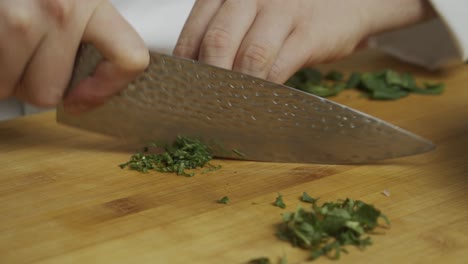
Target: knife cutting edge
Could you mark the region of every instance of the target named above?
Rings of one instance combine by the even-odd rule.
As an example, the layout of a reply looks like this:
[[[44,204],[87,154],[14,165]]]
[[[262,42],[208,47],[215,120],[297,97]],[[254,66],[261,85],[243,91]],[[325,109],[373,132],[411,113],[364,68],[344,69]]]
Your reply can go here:
[[[419,154],[434,149],[435,145],[424,138],[384,121],[341,104],[279,84],[187,59],[155,53],[151,53],[151,61],[147,70],[119,94],[110,99],[107,103],[93,110],[77,116],[67,114],[61,105],[57,111],[57,121],[63,124],[113,136],[128,141],[147,142],[156,140],[171,142],[179,135],[197,138],[212,148],[215,157],[243,159],[257,161],[334,164],[344,164],[367,163],[379,160]],[[70,90],[80,81],[93,73],[96,66],[102,57],[95,47],[85,43],[80,49],[70,84]],[[232,149],[242,152],[245,156],[239,157]]]

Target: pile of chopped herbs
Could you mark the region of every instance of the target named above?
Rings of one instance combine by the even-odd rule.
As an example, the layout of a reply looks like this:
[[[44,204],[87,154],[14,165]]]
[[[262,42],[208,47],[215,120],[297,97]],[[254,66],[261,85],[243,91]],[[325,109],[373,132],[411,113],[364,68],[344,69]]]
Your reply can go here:
[[[259,257],[261,258],[256,258],[249,261],[247,264],[272,264],[272,262],[269,258],[265,257]],[[287,264],[287,260],[285,256],[283,256],[278,260],[278,264]]]
[[[444,83],[426,83],[422,86],[417,84],[412,75],[408,73],[399,73],[392,70],[388,70],[364,73],[354,72],[346,79],[343,73],[333,70],[325,74],[316,69],[310,68],[303,68],[294,74],[285,84],[288,86],[322,97],[327,97],[336,95],[346,89],[357,89],[363,92],[366,97],[377,100],[394,100],[402,98],[412,93],[434,95],[441,94],[444,89]]]
[[[379,224],[378,221],[381,217],[389,227],[390,223],[386,216],[373,206],[358,200],[347,199],[334,202],[327,202],[319,205],[317,200],[304,193],[301,200],[312,204],[311,208],[308,210],[299,206],[296,211],[283,214],[283,222],[278,227],[277,235],[280,239],[288,241],[293,245],[311,251],[310,259],[313,260],[321,256],[327,256],[333,259],[338,259],[342,252],[347,253],[345,245],[352,245],[362,248],[371,245],[372,241],[366,234],[373,231]]]
[[[209,163],[213,159],[211,149],[200,141],[196,139],[192,139],[179,135],[171,145],[167,144],[151,143],[150,147],[145,147],[143,152],[136,153],[131,157],[130,161],[120,165],[122,169],[127,167],[132,170],[135,170],[146,173],[150,170],[154,170],[159,172],[172,173],[189,177],[194,176],[196,173],[187,173],[186,170],[208,167],[203,173],[219,169],[222,167],[218,166],[214,166]],[[151,151],[154,147],[155,152]]]
[[[371,238],[366,235],[372,232],[380,225],[378,220],[383,219],[387,227],[391,225],[387,217],[372,205],[363,202],[359,200],[347,199],[334,202],[326,202],[320,205],[318,203],[319,199],[311,197],[305,191],[300,198],[302,202],[311,204],[311,209],[305,209],[300,206],[293,212],[283,213],[283,222],[277,226],[277,237],[283,240],[288,241],[294,246],[302,248],[310,251],[310,260],[314,260],[322,256],[326,256],[332,259],[339,259],[342,253],[348,253],[345,246],[352,245],[362,249],[372,244]],[[272,264],[271,260],[265,256],[249,260],[248,264]],[[280,193],[273,205],[284,209],[286,206]],[[285,256],[278,261],[282,264],[287,262]]]

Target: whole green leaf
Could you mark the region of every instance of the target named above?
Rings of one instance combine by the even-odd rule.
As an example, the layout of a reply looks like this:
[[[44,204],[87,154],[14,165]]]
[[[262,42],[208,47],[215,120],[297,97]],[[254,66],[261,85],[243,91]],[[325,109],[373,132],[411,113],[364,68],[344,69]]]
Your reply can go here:
[[[344,91],[345,85],[343,84],[336,84],[329,86],[322,85],[318,85],[311,83],[306,83],[300,88],[299,89],[312,94],[322,97],[328,97],[336,95],[342,91],[343,89]]]
[[[371,92],[371,96],[369,96],[373,99],[382,100],[394,100],[399,99],[405,97],[409,95],[409,92],[402,90],[383,89],[379,90],[375,90]]]
[[[415,88],[411,91],[419,94],[436,95],[440,94],[444,91],[445,85],[441,83],[433,84],[426,83],[425,86],[425,88]]]
[[[309,82],[316,84],[320,84],[321,83],[323,79],[323,75],[322,74],[319,70],[311,68],[306,68],[302,70],[302,72],[303,80]]]
[[[333,81],[342,81],[344,76],[342,75],[344,74],[335,70],[331,70],[325,75],[325,79]]]
[[[336,94],[335,90],[330,87],[322,86],[324,85],[319,85],[312,83],[306,83],[299,89],[309,93],[322,97],[327,97],[332,96]]]
[[[369,73],[364,73],[361,78],[361,82],[364,88],[365,89],[371,92],[377,91],[381,91],[389,89],[389,87],[385,80],[386,79],[381,78],[377,75]]]
[[[369,72],[361,74],[356,72],[352,73],[346,81],[344,81],[344,75],[340,72],[334,70],[329,72],[324,77],[319,70],[311,68],[305,68],[300,70],[290,78],[286,84],[297,89],[322,97],[326,97],[335,96],[345,89],[352,88],[361,89],[366,97],[376,100],[394,100],[402,98],[412,93],[432,95],[441,94],[444,89],[443,84],[427,84],[423,87],[419,87],[413,77],[410,73],[399,73],[393,70],[385,70],[373,72]]]
[[[386,70],[385,73],[385,80],[387,84],[387,85],[391,86],[395,85],[400,86],[404,86],[404,83],[402,78],[400,74],[392,70]]]
[[[303,86],[303,84],[307,82],[308,83],[316,84],[317,85],[321,83],[323,78],[322,73],[318,70],[311,68],[303,68],[295,73],[294,75],[289,78],[285,85],[299,89]]]
[[[354,72],[356,73],[352,73],[346,83],[345,87],[346,89],[351,88],[357,88],[359,85],[361,81],[361,75],[362,74]]]
[[[402,81],[402,86],[407,89],[411,91],[417,87],[416,83],[412,75],[408,73],[403,73],[401,77]]]

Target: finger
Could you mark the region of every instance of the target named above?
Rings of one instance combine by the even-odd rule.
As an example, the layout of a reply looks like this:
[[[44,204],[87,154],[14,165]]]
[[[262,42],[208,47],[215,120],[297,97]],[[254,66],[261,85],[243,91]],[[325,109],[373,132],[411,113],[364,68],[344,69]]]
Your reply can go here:
[[[252,26],[245,37],[236,56],[233,68],[236,72],[237,71],[261,78],[266,78],[276,58],[278,53],[287,37],[291,33],[293,25],[293,18],[288,16],[282,16],[283,10],[277,5],[275,6],[268,6],[258,14]]]
[[[226,1],[211,21],[204,35],[199,51],[198,59],[203,62],[216,66],[229,69],[232,69],[235,57],[245,35],[248,31],[255,19],[257,10],[256,1]]]
[[[288,37],[285,41],[278,54],[276,59],[273,64],[268,74],[266,79],[273,82],[279,83],[283,83],[287,81],[294,73],[307,63],[310,58],[309,54],[311,54],[311,46],[309,41],[305,41],[305,37],[308,33],[296,28]]]
[[[81,34],[80,29],[84,28],[86,23],[86,18],[82,20],[83,12],[73,12],[75,8],[72,1],[37,1],[42,16],[42,20],[46,21],[47,31],[35,48],[33,53],[15,92],[15,96],[24,101],[40,107],[51,107],[57,105],[61,99],[69,78],[74,58]]]
[[[359,39],[352,34],[336,34],[330,33],[330,29],[324,29],[323,26],[313,25],[307,24],[297,26],[287,39],[280,51],[277,58],[272,67],[268,75],[267,79],[274,82],[283,83],[297,71],[302,67],[307,66],[313,66],[322,63],[328,63],[343,58],[359,48]],[[325,32],[328,34],[337,37],[329,38],[323,34]]]
[[[366,38],[362,39],[362,40],[357,43],[359,44],[357,44],[355,49],[356,51],[365,49],[369,48],[369,39],[367,38]]]
[[[36,46],[41,40],[45,33],[45,21],[40,19],[42,17],[35,7],[36,2],[30,3],[23,1],[5,1],[0,4],[0,35],[7,36],[0,41],[0,100],[12,96],[15,88],[19,82],[29,60],[33,53]]]
[[[136,31],[125,21],[114,7],[106,1],[97,7],[90,20],[85,31],[83,40],[94,44],[98,50],[102,53],[105,60],[98,64],[94,74],[81,82],[67,95],[64,101],[65,108],[68,112],[75,113],[79,113],[95,107],[103,103],[110,97],[126,87],[127,84],[133,80],[146,68],[149,63],[149,54],[144,42],[138,35]],[[112,27],[109,26],[109,21],[112,21]]]
[[[181,32],[176,45],[173,52],[174,55],[188,58],[193,59],[198,59],[199,49],[204,35],[207,27],[210,21],[224,2],[224,0],[199,0],[195,2],[195,3],[189,15]]]

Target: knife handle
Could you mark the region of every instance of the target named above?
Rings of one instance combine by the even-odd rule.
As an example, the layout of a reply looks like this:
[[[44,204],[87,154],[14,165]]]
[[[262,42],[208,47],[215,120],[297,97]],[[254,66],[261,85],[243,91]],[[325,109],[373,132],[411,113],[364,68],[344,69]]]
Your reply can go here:
[[[94,73],[97,66],[99,62],[103,60],[103,57],[96,47],[94,45],[86,43],[82,43],[79,48],[77,52],[71,77],[68,85],[65,92],[65,96],[67,94],[81,81]]]

